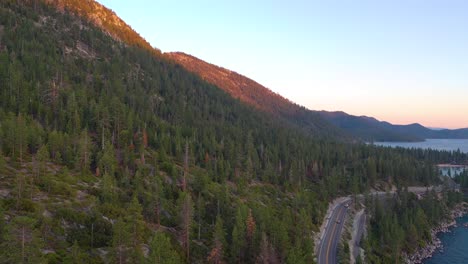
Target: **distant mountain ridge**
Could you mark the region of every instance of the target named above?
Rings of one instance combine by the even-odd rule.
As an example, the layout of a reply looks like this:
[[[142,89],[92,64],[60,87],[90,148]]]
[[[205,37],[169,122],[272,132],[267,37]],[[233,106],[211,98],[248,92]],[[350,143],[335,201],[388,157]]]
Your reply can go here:
[[[206,62],[193,56],[180,52],[174,52],[172,53],[163,53],[167,58],[171,59],[188,70],[198,75],[206,81],[222,89],[234,97],[263,111],[268,112],[278,117],[284,118],[303,127],[310,127],[313,129],[326,129],[333,132],[329,124],[326,124],[325,120],[354,138],[358,138],[365,141],[422,141],[427,138],[450,138],[463,139],[468,138],[468,129],[461,129],[451,130],[447,129],[437,130],[427,128],[419,124],[401,125],[396,125],[367,116],[354,116],[341,111],[334,112],[309,110],[302,106],[296,104],[252,80],[235,72]]]
[[[449,130],[451,129],[441,129],[437,130],[428,128],[416,123],[405,125],[395,125],[388,122],[378,120],[374,118],[365,116],[355,116],[342,112],[334,112],[320,111],[320,115],[332,123],[350,133],[367,141],[421,141],[425,139],[468,139],[468,128]]]

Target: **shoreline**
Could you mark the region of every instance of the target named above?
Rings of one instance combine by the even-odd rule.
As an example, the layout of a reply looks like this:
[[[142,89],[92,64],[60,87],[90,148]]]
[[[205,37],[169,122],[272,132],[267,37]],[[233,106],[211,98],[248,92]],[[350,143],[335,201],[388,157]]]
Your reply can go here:
[[[405,263],[422,263],[426,258],[431,258],[436,251],[444,248],[441,241],[437,235],[443,233],[451,232],[451,228],[457,226],[456,219],[462,217],[468,214],[468,203],[462,202],[454,207],[450,213],[449,219],[441,223],[437,226],[431,229],[431,239],[426,246],[420,248],[413,253],[408,256],[405,252],[404,257]]]

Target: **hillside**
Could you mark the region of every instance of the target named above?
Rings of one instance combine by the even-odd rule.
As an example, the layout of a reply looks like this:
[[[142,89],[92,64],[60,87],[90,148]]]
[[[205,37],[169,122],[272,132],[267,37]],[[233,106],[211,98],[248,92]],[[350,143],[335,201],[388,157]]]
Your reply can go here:
[[[206,81],[220,88],[225,91],[233,97],[260,110],[273,115],[274,118],[279,118],[292,124],[298,126],[315,135],[320,135],[335,139],[351,139],[349,135],[345,132],[332,125],[327,121],[322,118],[315,112],[311,111],[288,100],[280,95],[273,92],[267,88],[252,80],[235,72],[217,66],[206,62],[190,55],[180,52],[166,53],[163,55],[181,65],[189,71],[198,75]]]
[[[125,44],[132,45],[142,48],[156,55],[161,53],[160,51],[152,46],[111,10],[93,0],[44,0],[45,3],[55,6],[59,12],[69,12],[87,19],[87,21],[92,23],[94,26],[98,27],[113,38],[118,41]],[[31,2],[37,7],[38,0],[27,1],[27,0],[23,2]]]
[[[422,126],[418,124],[406,125],[394,125],[387,122],[375,120],[375,118],[363,116],[355,116],[342,112],[313,111],[300,106],[273,92],[267,88],[248,78],[237,73],[209,63],[190,55],[180,52],[166,53],[163,55],[173,60],[191,72],[195,73],[208,82],[222,89],[228,93],[233,97],[262,111],[273,114],[277,118],[283,118],[291,123],[310,130],[313,132],[320,131],[332,131],[331,136],[336,137],[348,138],[350,136],[366,141],[421,141],[427,138],[468,138],[468,129],[448,130],[440,130],[436,131]],[[333,124],[335,128],[331,127],[329,123]],[[337,131],[336,127],[342,130]]]
[[[232,96],[255,107],[264,111],[276,114],[285,113],[291,113],[299,111],[301,107],[266,88],[252,80],[235,72],[208,63],[190,55],[180,52],[175,52],[171,53],[165,53],[164,55],[182,65],[190,71],[199,75],[207,81],[225,90]]]
[[[339,196],[363,192],[377,186],[420,184],[426,185],[439,181],[432,164],[468,159],[464,154],[456,153],[382,148],[330,140],[240,102],[218,88],[150,49],[125,38],[116,38],[108,23],[98,24],[91,18],[95,11],[66,12],[60,2],[24,1],[0,1],[0,263],[157,263],[162,259],[166,263],[313,263],[313,236],[321,224],[330,201]],[[121,23],[115,32],[131,30]],[[104,16],[114,14],[103,8]],[[319,135],[330,131],[316,130]]]

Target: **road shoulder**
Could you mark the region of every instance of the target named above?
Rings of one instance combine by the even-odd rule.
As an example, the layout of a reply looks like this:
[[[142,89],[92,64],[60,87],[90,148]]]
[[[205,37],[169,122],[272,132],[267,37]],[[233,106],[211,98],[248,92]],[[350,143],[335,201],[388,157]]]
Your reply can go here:
[[[365,230],[365,211],[366,210],[362,209],[356,213],[353,218],[352,233],[351,239],[348,241],[351,254],[350,255],[350,264],[354,264],[357,257],[361,252],[361,247],[360,249],[359,244],[364,234]]]
[[[316,256],[318,257],[318,254],[320,249],[321,241],[322,241],[325,234],[326,228],[329,224],[329,220],[333,212],[338,205],[349,199],[349,197],[339,197],[329,204],[326,215],[325,214],[324,220],[321,225],[318,233],[315,234],[314,240],[315,246],[314,251]]]

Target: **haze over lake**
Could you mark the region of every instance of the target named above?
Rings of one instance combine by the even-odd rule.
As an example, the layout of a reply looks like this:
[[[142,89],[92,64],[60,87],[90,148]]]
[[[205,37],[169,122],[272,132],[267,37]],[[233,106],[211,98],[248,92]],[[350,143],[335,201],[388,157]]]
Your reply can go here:
[[[433,149],[438,150],[457,151],[458,149],[462,152],[468,153],[468,139],[427,139],[422,142],[374,142],[375,145],[382,146],[397,147],[412,148]]]

